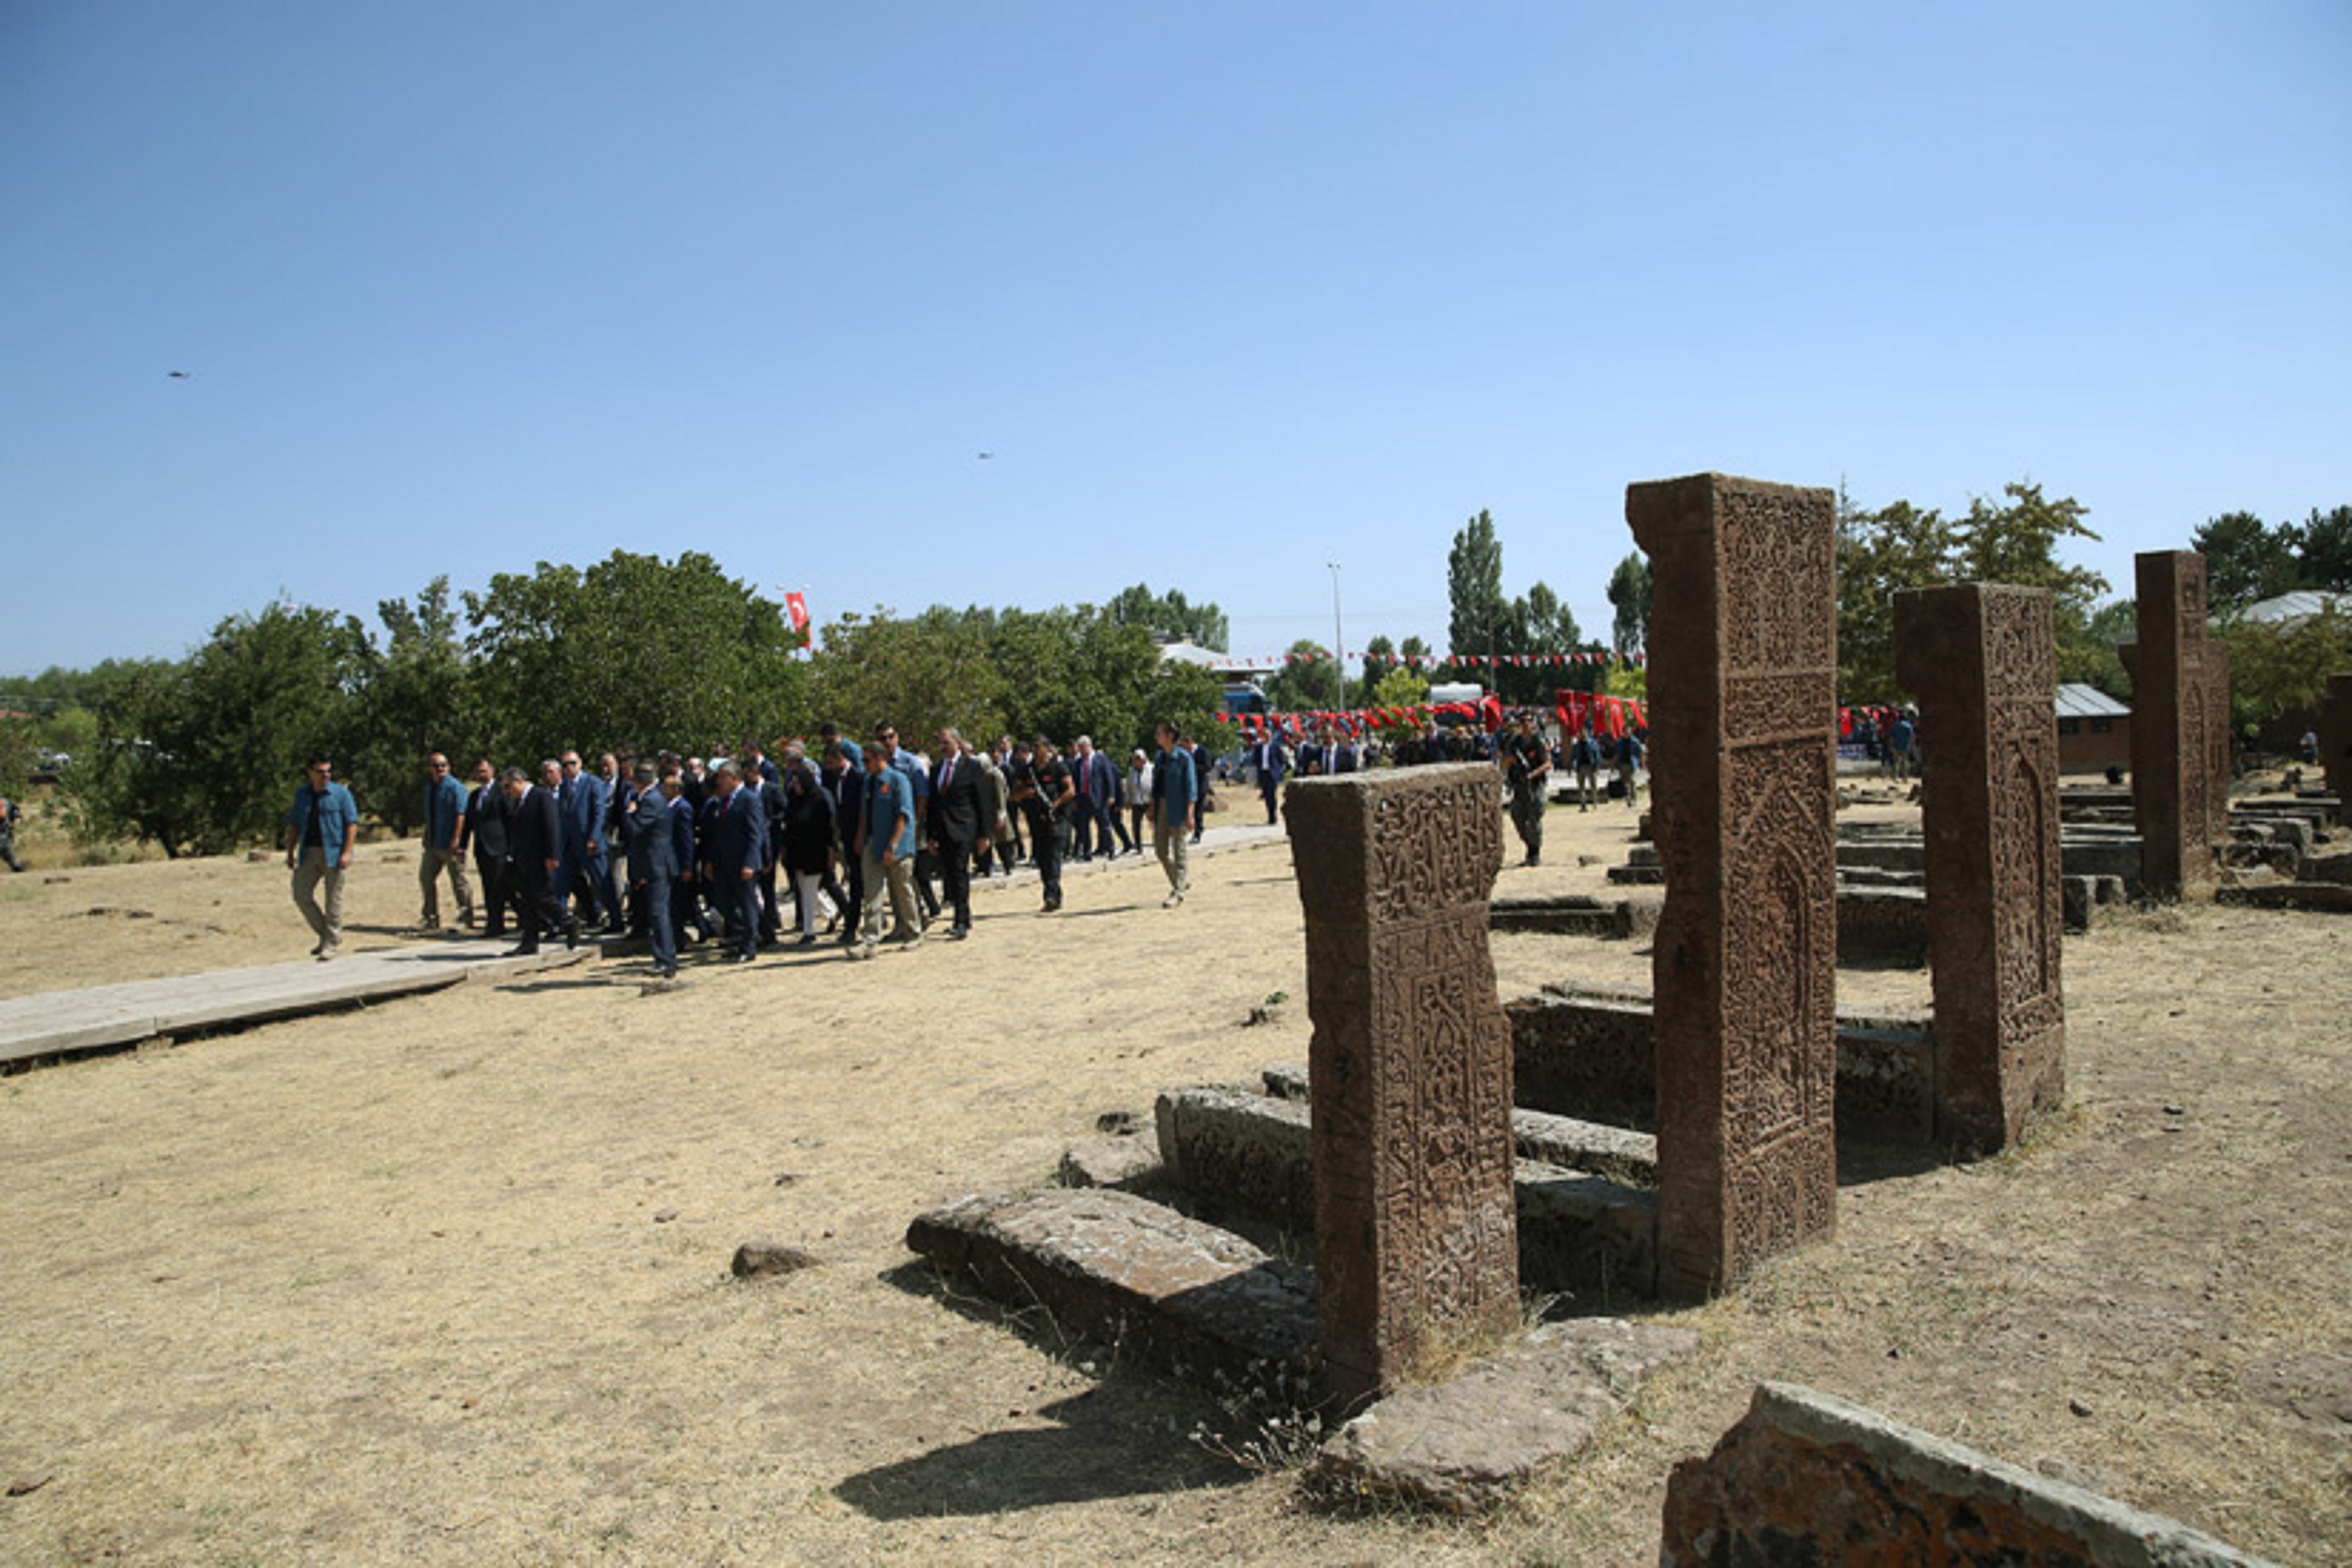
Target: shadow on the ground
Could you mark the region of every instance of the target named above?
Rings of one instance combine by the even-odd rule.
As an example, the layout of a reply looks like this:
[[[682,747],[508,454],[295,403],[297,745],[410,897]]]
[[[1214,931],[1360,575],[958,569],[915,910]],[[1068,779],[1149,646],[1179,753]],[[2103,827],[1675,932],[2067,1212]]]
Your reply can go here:
[[[1241,1480],[1245,1473],[1169,1428],[1173,1416],[1133,1388],[1107,1384],[1040,1408],[1034,1414],[1056,1425],[993,1432],[848,1477],[835,1488],[836,1497],[869,1518],[880,1520],[1002,1513],[1040,1507],[1185,1490]]]
[[[971,1321],[1010,1331],[1049,1359],[1084,1359],[1108,1368],[1101,1384],[1015,1419],[1049,1418],[1055,1426],[995,1431],[848,1477],[835,1489],[835,1495],[867,1517],[883,1520],[999,1513],[1043,1506],[1178,1491],[1244,1480],[1244,1469],[1185,1436],[1202,1420],[1219,1425],[1214,1405],[1195,1392],[1118,1363],[1115,1352],[1067,1335],[1045,1310],[1015,1310],[955,1289],[925,1262],[911,1261],[880,1274],[881,1282],[926,1299]]]

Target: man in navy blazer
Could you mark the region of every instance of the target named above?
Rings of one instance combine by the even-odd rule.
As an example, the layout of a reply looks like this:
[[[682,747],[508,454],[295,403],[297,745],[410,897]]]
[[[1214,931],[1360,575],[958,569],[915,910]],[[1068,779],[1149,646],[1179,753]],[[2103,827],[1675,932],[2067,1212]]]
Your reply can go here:
[[[1278,823],[1278,791],[1283,777],[1287,769],[1287,756],[1278,731],[1270,730],[1251,750],[1250,758],[1265,810],[1267,826]]]
[[[731,760],[720,763],[717,771],[718,813],[710,855],[711,871],[717,884],[712,894],[729,919],[730,963],[750,963],[756,957],[759,941],[758,879],[762,865],[767,837],[766,824],[758,790],[744,787],[739,765]]]
[[[577,946],[578,921],[558,900],[553,891],[555,875],[562,865],[563,828],[557,791],[542,786],[533,786],[520,768],[509,767],[502,778],[514,812],[509,831],[511,862],[520,890],[517,905],[520,942],[509,957],[538,952],[542,932],[551,926],[563,930],[567,947]]]
[[[655,765],[642,763],[635,770],[635,796],[627,844],[628,879],[635,893],[635,906],[645,913],[657,974],[671,979],[677,973],[676,928],[673,921],[674,890],[677,878],[691,867],[694,850],[690,811],[673,807],[677,799],[677,775],[658,784]]]

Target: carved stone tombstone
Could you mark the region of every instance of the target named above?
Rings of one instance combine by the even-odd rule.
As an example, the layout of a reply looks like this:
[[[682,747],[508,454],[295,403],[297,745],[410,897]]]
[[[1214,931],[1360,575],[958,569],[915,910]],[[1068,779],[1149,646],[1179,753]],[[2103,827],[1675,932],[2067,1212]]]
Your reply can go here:
[[[2225,654],[2207,635],[2207,580],[2204,558],[2194,552],[2149,552],[2135,555],[2137,643],[2128,665],[2135,688],[2131,741],[2135,822],[2143,842],[2142,880],[2157,897],[2178,898],[2189,887],[2213,881],[2213,841],[2226,833],[2229,760],[2229,710]]]
[[[1893,606],[1897,674],[1920,702],[1925,733],[1923,787],[1928,934],[1934,991],[1936,1134],[1947,1147],[1981,1152],[2005,1148],[2020,1137],[2028,1114],[2063,1100],[2064,1019],[2061,977],[2062,903],[2053,600],[2047,589],[1972,584],[1897,593]]]
[[[2322,763],[2326,769],[2326,787],[2341,800],[2352,795],[2352,672],[2330,676],[2319,732]]]
[[[1654,833],[1667,889],[1654,957],[1659,1189],[1659,1290],[1674,1296],[1708,1295],[1728,1288],[1759,1259],[1833,1231],[1835,1208],[1834,535],[1832,492],[1706,474],[1628,487],[1627,520],[1652,563],[1654,605],[1647,645]]]
[[[1307,932],[1318,1349],[1331,1391],[1349,1400],[1391,1388],[1418,1363],[1452,1347],[1510,1330],[1519,1320],[1512,1121],[1512,1036],[1498,996],[1488,943],[1487,898],[1504,855],[1497,776],[1492,766],[1469,763],[1293,781],[1284,799]]]

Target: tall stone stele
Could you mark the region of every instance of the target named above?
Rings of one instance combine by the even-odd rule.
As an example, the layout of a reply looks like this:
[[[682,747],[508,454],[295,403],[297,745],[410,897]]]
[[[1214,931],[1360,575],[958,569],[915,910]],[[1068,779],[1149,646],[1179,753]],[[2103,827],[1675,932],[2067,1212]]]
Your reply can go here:
[[[1472,763],[1292,781],[1284,797],[1307,936],[1318,1354],[1330,1393],[1350,1401],[1391,1389],[1432,1357],[1512,1330],[1519,1321],[1517,1221],[1511,1121],[1512,1041],[1489,955],[1487,898],[1504,853],[1496,772]]]
[[[2064,1017],[2061,980],[2062,898],[2053,598],[2043,588],[1975,584],[1899,592],[1892,604],[1898,679],[1920,701],[1923,732],[1933,739],[1922,752],[1927,906],[1935,1017],[1935,1131],[1943,1145],[1968,1154],[1995,1152],[2015,1143],[2033,1110],[2060,1105],[2063,1092]]]
[[[2319,731],[2326,786],[2340,801],[2352,796],[2352,672],[2331,675],[2328,681]]]
[[[1832,492],[1706,474],[1628,487],[1627,520],[1652,563],[1654,605],[1647,642],[1653,834],[1666,874],[1665,900],[1654,954],[1659,1186],[1658,1260],[1661,1293],[1694,1298],[1726,1290],[1761,1258],[1833,1231],[1835,1205],[1834,882],[1835,652],[1834,507]]]
[[[2208,636],[2207,572],[2204,558],[2195,552],[2149,552],[2135,555],[2137,642],[2125,654],[2134,689],[2131,749],[2135,826],[2142,839],[2142,882],[2154,897],[2174,898],[2215,879],[2214,843],[2226,836],[2230,739],[2226,650]]]

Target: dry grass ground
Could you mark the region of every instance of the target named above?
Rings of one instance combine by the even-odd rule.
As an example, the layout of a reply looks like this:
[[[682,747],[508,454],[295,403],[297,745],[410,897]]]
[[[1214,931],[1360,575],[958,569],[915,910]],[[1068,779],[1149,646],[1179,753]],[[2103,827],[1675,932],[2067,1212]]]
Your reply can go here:
[[[968,1190],[1038,1183],[1100,1113],[1307,1052],[1303,1007],[1244,1029],[1251,1005],[1304,987],[1297,893],[1280,846],[1198,861],[1198,895],[1171,912],[1148,864],[1073,879],[1066,910],[1041,920],[1030,890],[982,891],[976,938],[859,965],[793,952],[641,995],[638,963],[613,961],[0,1079],[0,1479],[53,1477],[0,1506],[0,1561],[362,1562],[1309,1563],[1630,1563],[1652,1561],[1666,1468],[1711,1445],[1762,1376],[1806,1382],[2027,1465],[2042,1464],[2291,1563],[2352,1562],[2352,921],[2198,907],[2113,923],[2067,944],[2072,1105],[2024,1154],[1846,1187],[1836,1240],[1780,1262],[1738,1297],[1674,1316],[1702,1332],[1702,1355],[1663,1377],[1594,1453],[1503,1518],[1470,1526],[1316,1511],[1286,1476],[1236,1471],[1184,1436],[1219,1413],[1183,1392],[940,1292],[900,1247],[913,1213]],[[0,881],[7,994],[296,957],[308,946],[278,864],[218,860],[52,871]],[[1506,935],[1495,944],[1506,995],[1559,976],[1644,980],[1633,945]],[[1622,858],[1632,814],[1553,812],[1546,868],[1505,872],[1502,890],[1598,890],[1578,852]],[[386,942],[415,915],[413,849],[366,849],[350,899],[356,941]],[[728,1257],[752,1237],[805,1246],[824,1265],[780,1282],[733,1282]],[[1844,995],[1922,1003],[1919,974],[1842,974]]]

